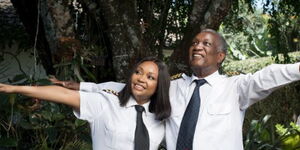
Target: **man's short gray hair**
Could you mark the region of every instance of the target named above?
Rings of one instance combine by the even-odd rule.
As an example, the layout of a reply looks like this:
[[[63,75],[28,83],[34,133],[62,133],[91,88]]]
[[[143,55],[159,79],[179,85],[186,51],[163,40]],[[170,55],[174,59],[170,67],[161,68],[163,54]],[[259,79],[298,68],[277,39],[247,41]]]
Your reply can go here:
[[[221,34],[216,31],[212,29],[204,29],[199,33],[206,32],[212,33],[216,35],[217,35],[218,38],[220,42],[220,45],[218,47],[218,51],[223,51],[226,55],[227,53],[227,47],[228,49],[227,43],[225,39]]]

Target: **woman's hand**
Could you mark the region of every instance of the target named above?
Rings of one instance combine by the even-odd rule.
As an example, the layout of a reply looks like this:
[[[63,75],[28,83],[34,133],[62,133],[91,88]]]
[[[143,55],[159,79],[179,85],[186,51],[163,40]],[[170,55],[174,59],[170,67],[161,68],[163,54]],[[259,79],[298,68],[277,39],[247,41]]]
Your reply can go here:
[[[4,84],[0,83],[0,92],[5,93],[14,93],[15,87],[16,86],[12,85]]]

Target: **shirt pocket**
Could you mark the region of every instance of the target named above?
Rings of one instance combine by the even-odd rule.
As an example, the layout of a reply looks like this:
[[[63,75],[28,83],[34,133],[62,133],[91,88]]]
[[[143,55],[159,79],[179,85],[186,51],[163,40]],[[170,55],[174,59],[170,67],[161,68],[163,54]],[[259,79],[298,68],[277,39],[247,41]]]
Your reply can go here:
[[[119,126],[115,126],[110,123],[106,123],[108,124],[105,124],[105,138],[104,136],[105,145],[110,148],[113,149],[119,150],[121,148],[122,150],[122,146],[125,145],[126,145],[126,147],[131,144],[132,146],[133,140],[133,139],[128,129],[124,127]]]
[[[216,133],[222,133],[231,129],[232,127],[231,121],[232,115],[232,105],[224,103],[219,103],[215,104],[209,104],[208,106],[207,113],[207,117],[206,121],[207,129],[212,131]]]
[[[211,115],[225,115],[230,114],[232,110],[232,106],[226,103],[220,103],[216,104],[209,104],[208,109],[208,114]]]

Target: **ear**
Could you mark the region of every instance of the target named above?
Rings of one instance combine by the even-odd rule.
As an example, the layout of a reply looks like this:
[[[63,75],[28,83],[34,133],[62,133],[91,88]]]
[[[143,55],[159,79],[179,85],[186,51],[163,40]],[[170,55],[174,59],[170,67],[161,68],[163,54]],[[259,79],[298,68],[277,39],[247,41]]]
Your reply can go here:
[[[227,55],[223,52],[219,52],[217,57],[217,61],[220,65],[222,63],[226,56]]]

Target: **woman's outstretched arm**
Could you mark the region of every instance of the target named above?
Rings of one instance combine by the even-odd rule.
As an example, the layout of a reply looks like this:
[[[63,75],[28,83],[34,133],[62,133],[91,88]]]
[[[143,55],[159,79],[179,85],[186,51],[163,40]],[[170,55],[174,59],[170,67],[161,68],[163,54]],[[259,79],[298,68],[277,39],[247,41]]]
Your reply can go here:
[[[50,101],[52,102],[65,104],[70,106],[77,110],[79,110],[80,104],[80,96],[78,91],[71,90],[58,86],[19,86],[3,84],[0,83],[0,92],[5,93],[18,93],[23,95],[40,99]]]

